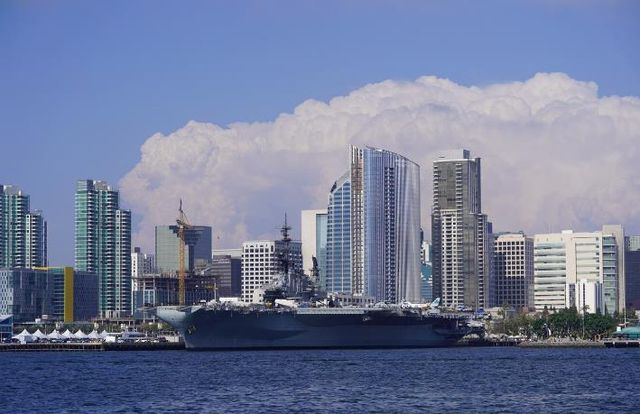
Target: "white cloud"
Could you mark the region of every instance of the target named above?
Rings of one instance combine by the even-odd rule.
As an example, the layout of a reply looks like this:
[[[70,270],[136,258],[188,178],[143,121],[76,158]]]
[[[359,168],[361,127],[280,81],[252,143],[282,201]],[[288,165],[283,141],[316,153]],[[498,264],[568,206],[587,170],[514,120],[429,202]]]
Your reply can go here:
[[[217,247],[232,247],[249,238],[273,237],[285,211],[289,212],[295,227],[299,227],[299,209],[324,207],[330,185],[347,168],[347,144],[379,146],[402,154],[422,165],[422,220],[428,230],[431,201],[431,166],[436,153],[445,149],[465,147],[483,159],[483,208],[490,216],[496,230],[524,230],[530,233],[571,228],[578,230],[597,229],[602,223],[622,223],[638,233],[640,226],[640,101],[637,97],[598,97],[597,84],[577,81],[561,73],[541,73],[526,81],[478,87],[465,87],[444,79],[428,76],[409,82],[386,81],[369,85],[326,103],[309,100],[298,106],[292,114],[281,114],[273,123],[233,123],[226,128],[192,121],[168,136],[154,134],[141,147],[141,161],[121,180],[121,190],[128,205],[142,218],[134,241],[152,250],[154,225],[171,223],[175,219],[178,198],[182,197],[192,223],[213,225]]]

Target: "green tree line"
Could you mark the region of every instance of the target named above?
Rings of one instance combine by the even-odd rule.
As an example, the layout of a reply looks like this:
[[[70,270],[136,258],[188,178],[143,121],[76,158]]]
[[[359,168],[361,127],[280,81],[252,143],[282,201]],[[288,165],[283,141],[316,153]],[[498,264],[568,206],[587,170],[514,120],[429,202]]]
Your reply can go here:
[[[539,338],[546,338],[550,336],[557,337],[568,337],[590,339],[597,339],[609,336],[615,331],[618,321],[617,315],[612,316],[607,314],[595,313],[587,313],[584,318],[574,306],[573,308],[562,309],[552,313],[546,310],[540,315],[534,315],[520,314],[511,318],[505,319],[503,323],[503,332],[509,335],[522,335],[529,337],[535,335]]]

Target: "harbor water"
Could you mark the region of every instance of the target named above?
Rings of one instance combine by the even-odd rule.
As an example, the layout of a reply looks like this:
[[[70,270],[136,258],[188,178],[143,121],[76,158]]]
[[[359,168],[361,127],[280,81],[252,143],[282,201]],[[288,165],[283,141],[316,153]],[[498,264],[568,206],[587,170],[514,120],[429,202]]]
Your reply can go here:
[[[637,389],[640,382],[640,349],[531,349],[493,347],[396,350],[316,350],[294,351],[218,352],[163,351],[159,352],[72,352],[0,353],[1,380],[0,401],[3,412],[155,412],[222,412],[226,413],[257,412],[345,413],[368,412],[638,412]]]

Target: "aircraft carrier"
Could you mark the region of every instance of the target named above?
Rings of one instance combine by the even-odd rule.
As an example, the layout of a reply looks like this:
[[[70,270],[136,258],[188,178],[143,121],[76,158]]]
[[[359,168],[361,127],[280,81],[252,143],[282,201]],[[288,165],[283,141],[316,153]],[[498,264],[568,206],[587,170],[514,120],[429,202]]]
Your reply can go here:
[[[193,306],[162,306],[155,309],[157,317],[174,327],[184,338],[186,348],[192,350],[225,349],[344,348],[384,348],[439,347],[451,345],[471,331],[464,315],[440,313],[437,306],[439,299],[430,305],[396,304],[380,303],[363,307],[342,306],[331,299],[320,299],[307,275],[294,273],[286,249],[281,258],[280,272],[273,282],[263,287],[263,303],[226,302],[222,303],[216,301]],[[285,215],[285,223],[281,231],[286,246],[290,240]]]
[[[236,307],[222,304],[183,307],[169,306],[156,308],[158,317],[168,323],[183,335],[186,348],[191,350],[224,349],[345,348],[385,348],[440,347],[452,345],[469,332],[465,317],[457,314],[428,313],[420,309],[393,307],[348,307],[340,308],[322,307],[296,308]]]

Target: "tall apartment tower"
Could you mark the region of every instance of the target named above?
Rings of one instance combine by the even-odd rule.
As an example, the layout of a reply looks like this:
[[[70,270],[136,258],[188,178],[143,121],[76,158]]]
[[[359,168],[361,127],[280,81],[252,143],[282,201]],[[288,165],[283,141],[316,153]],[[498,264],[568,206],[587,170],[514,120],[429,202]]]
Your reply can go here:
[[[534,306],[533,265],[533,239],[528,237],[521,233],[502,233],[494,236],[493,261],[495,299],[494,303],[496,306],[509,305],[517,309],[527,309]]]
[[[101,316],[110,318],[125,317],[131,314],[131,212],[119,208],[119,192],[103,181],[89,180],[78,180],[75,197],[75,270],[97,273],[99,285],[99,307]]]
[[[9,185],[0,185],[0,267],[15,268],[47,267],[47,224],[41,211],[30,212],[30,197],[22,192],[19,188]]]
[[[402,156],[386,150],[368,147],[363,149],[351,146],[350,151],[350,169],[333,184],[329,197],[327,226],[326,275],[328,292],[348,293],[396,303],[405,300],[417,303],[420,299],[420,170],[418,165]]]
[[[471,158],[469,150],[457,150],[443,153],[433,162],[433,197],[432,220],[433,266],[433,297],[440,297],[443,304],[450,307],[469,306],[474,308],[488,306],[490,301],[490,262],[492,245],[490,241],[491,226],[481,209],[481,167],[480,158]]]

